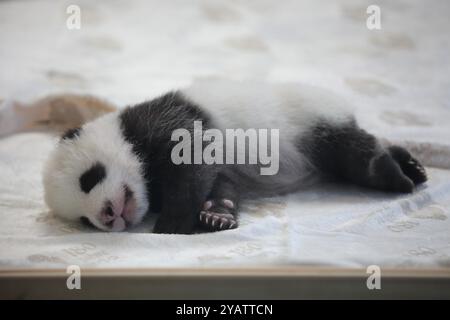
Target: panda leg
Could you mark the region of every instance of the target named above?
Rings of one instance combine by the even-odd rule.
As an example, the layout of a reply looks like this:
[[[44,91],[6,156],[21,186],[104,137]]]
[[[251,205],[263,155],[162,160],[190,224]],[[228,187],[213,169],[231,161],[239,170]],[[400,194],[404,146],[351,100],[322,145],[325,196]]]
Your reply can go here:
[[[334,125],[323,121],[318,123],[300,142],[300,148],[320,171],[334,176],[355,184],[384,191],[407,193],[412,192],[416,186],[427,180],[424,168],[406,149],[398,146],[383,148],[374,136],[359,128],[355,121],[352,120],[344,124]]]
[[[200,213],[200,225],[205,229],[212,231],[217,231],[237,228],[238,224],[237,219],[237,212],[239,200],[239,192],[234,183],[225,176],[221,174],[219,174],[216,179],[212,190]]]

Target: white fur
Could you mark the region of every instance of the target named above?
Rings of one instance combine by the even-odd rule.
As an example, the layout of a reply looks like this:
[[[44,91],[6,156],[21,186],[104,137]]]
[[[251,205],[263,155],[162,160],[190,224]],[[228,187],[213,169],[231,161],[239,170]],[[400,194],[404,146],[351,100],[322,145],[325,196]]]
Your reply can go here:
[[[133,222],[138,223],[146,213],[149,205],[146,195],[145,182],[142,173],[142,166],[138,159],[132,152],[132,146],[125,141],[120,129],[118,113],[112,113],[85,125],[79,137],[60,142],[48,160],[44,172],[45,201],[55,214],[70,219],[76,219],[86,215],[101,230],[110,230],[98,221],[98,215],[105,201],[119,197],[123,184],[127,184],[134,193],[137,204],[136,216]],[[280,129],[280,150],[281,160],[280,175],[287,176],[283,181],[287,184],[296,184],[304,172],[300,154],[295,144],[300,135],[320,118],[336,124],[350,119],[350,113],[341,111],[347,103],[329,92],[307,85],[286,84],[270,85],[259,83],[247,83],[220,80],[216,81],[201,81],[182,91],[184,95],[209,113],[213,120],[214,126],[221,130],[230,129]],[[106,166],[107,178],[95,186],[87,195],[80,190],[79,177],[97,161]],[[119,231],[125,227],[122,225],[113,229]]]
[[[351,117],[348,102],[328,90],[305,84],[290,83],[278,84],[269,84],[261,82],[244,82],[224,80],[200,80],[181,92],[188,98],[199,105],[211,115],[215,125],[220,129],[231,129],[268,128],[280,130],[280,135],[285,139],[293,140],[315,123],[320,117],[334,124],[348,121]]]
[[[122,196],[124,183],[128,185],[133,192],[137,203],[133,224],[140,222],[147,211],[149,204],[146,195],[145,182],[143,178],[141,164],[138,158],[132,152],[132,146],[125,141],[120,129],[118,113],[111,113],[84,125],[79,137],[62,140],[51,154],[49,159],[45,166],[43,178],[46,202],[51,210],[56,214],[67,219],[77,219],[85,215],[94,225],[103,230],[112,230],[100,223],[98,216],[106,200],[113,200]],[[105,179],[94,187],[88,194],[82,192],[79,183],[79,177],[97,161],[101,162],[105,166],[107,174]],[[114,231],[122,231],[125,226],[120,227],[114,226]]]
[[[305,183],[305,179],[310,178],[308,169],[313,165],[300,153],[298,146],[299,138],[320,119],[334,125],[347,122],[352,118],[349,103],[340,97],[327,90],[309,85],[294,83],[272,84],[260,82],[245,82],[222,80],[200,80],[182,92],[188,99],[200,106],[209,114],[213,122],[213,126],[223,131],[227,129],[278,129],[280,138],[279,145],[279,170],[277,180],[282,182],[287,190],[294,190]],[[256,146],[249,146],[251,152],[256,152]],[[274,181],[267,179],[268,183],[274,183]]]
[[[291,162],[298,163],[299,152],[296,145],[298,138],[320,119],[336,125],[350,120],[352,116],[347,101],[324,89],[304,84],[287,83],[283,84],[270,84],[259,82],[244,82],[224,80],[200,80],[182,92],[186,97],[208,112],[213,120],[213,126],[223,131],[227,129],[278,129],[280,138],[280,155],[284,157],[285,163]]]

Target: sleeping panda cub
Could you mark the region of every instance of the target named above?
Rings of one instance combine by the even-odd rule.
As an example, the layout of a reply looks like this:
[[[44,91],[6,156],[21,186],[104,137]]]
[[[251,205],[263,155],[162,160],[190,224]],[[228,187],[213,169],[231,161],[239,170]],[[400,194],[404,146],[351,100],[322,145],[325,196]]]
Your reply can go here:
[[[418,185],[427,180],[424,168],[407,150],[397,146],[383,147],[374,136],[361,129],[346,108],[346,102],[327,91],[307,85],[250,83],[217,80],[196,82],[186,89],[171,92],[149,101],[104,116],[64,134],[45,165],[44,173],[45,201],[55,214],[68,219],[83,219],[103,231],[121,231],[140,222],[148,212],[159,212],[153,232],[190,234],[201,228],[212,231],[236,228],[238,224],[238,212],[241,201],[248,198],[273,196],[294,192],[307,183],[311,176],[329,176],[344,182],[389,192],[410,193]],[[233,144],[227,133],[232,128],[248,134],[244,157],[237,161],[242,154]],[[277,169],[269,174],[263,174],[262,168],[267,168],[267,161],[247,161],[266,147],[266,154],[274,155],[272,166]],[[251,146],[251,133],[259,130],[276,134],[270,142]],[[215,151],[216,161],[204,161],[195,154],[200,146],[200,154],[213,142],[217,142]],[[174,161],[174,149],[179,147],[181,137],[196,140],[178,155],[193,161]],[[201,134],[212,130],[218,135],[213,139],[199,138],[198,125]],[[183,135],[173,136],[180,128]],[[226,138],[218,139],[220,132]]]

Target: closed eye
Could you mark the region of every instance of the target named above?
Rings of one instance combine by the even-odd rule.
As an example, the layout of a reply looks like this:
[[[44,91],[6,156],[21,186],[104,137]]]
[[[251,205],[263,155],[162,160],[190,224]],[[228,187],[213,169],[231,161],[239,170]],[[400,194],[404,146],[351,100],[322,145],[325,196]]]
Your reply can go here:
[[[85,193],[89,193],[93,188],[103,180],[105,179],[106,175],[106,170],[104,165],[99,162],[95,164],[89,169],[80,176],[79,181],[80,186],[81,190]]]

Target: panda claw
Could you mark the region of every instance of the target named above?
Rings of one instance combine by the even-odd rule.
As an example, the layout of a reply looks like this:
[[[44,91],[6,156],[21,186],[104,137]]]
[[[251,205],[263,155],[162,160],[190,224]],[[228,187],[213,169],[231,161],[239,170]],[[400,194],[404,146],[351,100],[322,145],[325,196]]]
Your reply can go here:
[[[205,228],[213,231],[217,231],[236,228],[238,225],[236,219],[234,215],[234,210],[235,206],[234,202],[228,199],[221,199],[221,201],[207,200],[203,206],[203,209],[200,213],[200,221],[201,225]]]

